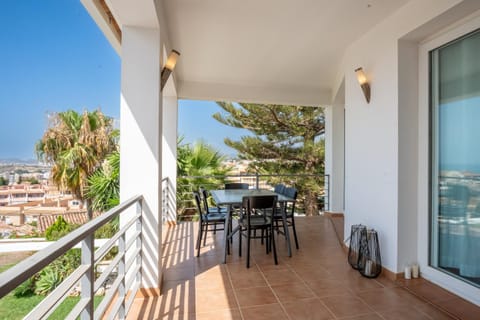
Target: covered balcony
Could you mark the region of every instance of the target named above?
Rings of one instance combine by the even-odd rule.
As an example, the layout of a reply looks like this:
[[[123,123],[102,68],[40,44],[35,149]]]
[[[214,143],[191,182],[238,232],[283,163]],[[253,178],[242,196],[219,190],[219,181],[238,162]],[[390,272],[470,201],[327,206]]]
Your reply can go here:
[[[280,318],[301,319],[479,319],[480,291],[476,268],[468,265],[464,274],[456,261],[452,268],[442,268],[437,252],[439,236],[430,230],[438,225],[430,217],[439,210],[444,185],[436,185],[439,151],[435,149],[434,126],[441,122],[435,116],[433,102],[443,99],[445,103],[478,96],[479,70],[474,46],[468,43],[450,58],[461,62],[462,68],[434,63],[446,45],[472,36],[480,27],[480,2],[475,0],[349,0],[287,1],[91,0],[80,0],[121,57],[121,207],[86,224],[48,254],[44,253],[15,268],[2,278],[2,294],[12,289],[14,281],[24,281],[28,275],[18,276],[22,272],[36,272],[79,241],[83,241],[82,266],[40,312],[46,317],[76,282],[81,282],[83,298],[70,317],[94,318],[199,319],[221,318],[230,319]],[[279,265],[275,266],[260,244],[253,248],[254,265],[247,270],[235,247],[224,265],[219,258],[221,233],[209,238],[198,259],[192,255],[197,224],[191,222],[175,225],[177,105],[179,99],[190,99],[302,105],[326,107],[325,167],[330,179],[329,209],[344,219],[339,223],[324,216],[299,218],[300,249],[287,258],[283,241],[279,236]],[[366,280],[348,266],[344,247],[351,225],[364,224],[379,231],[383,268],[381,278]],[[93,295],[105,279],[95,279],[94,266],[113,245],[118,245],[121,253],[109,270],[120,276],[102,304],[94,310]],[[95,254],[92,232],[115,215],[120,215],[121,233]],[[181,53],[177,66],[166,83],[162,82],[162,71],[168,54],[173,48]],[[403,280],[405,267],[412,263],[420,264],[421,279]],[[465,205],[464,229],[476,228],[476,220],[470,216],[472,201]],[[437,89],[431,83],[447,73],[432,78],[434,66],[451,71]],[[465,256],[479,255],[468,243]],[[448,92],[447,96],[431,96],[436,90]],[[358,78],[355,73],[361,66],[365,74]],[[453,220],[442,216],[437,221]]]

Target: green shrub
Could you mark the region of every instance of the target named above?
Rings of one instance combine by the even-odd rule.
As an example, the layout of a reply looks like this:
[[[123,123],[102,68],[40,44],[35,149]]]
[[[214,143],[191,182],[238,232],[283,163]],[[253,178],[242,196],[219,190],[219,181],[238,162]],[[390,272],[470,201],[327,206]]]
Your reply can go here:
[[[35,292],[35,278],[31,277],[24,282],[20,285],[14,290],[14,296],[18,298],[21,297],[27,297],[33,295]]]
[[[66,221],[64,219],[62,216],[59,216],[55,222],[49,227],[45,230],[45,238],[49,241],[55,241],[66,235],[77,227],[76,225],[70,224]]]
[[[36,282],[35,287],[35,293],[41,295],[45,295],[52,291],[60,284],[63,279],[62,276],[54,267],[49,266],[44,268],[40,274],[39,278]]]
[[[119,217],[117,216],[110,221],[108,222],[97,230],[95,232],[95,236],[93,236],[97,239],[108,239],[114,236],[117,231],[118,233],[119,229]]]

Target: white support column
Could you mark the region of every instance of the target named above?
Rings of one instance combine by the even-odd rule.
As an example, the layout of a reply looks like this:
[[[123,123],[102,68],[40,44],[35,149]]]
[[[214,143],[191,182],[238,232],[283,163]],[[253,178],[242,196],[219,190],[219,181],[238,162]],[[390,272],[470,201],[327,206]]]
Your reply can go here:
[[[176,224],[176,187],[177,165],[176,161],[177,155],[177,132],[178,110],[178,101],[175,90],[170,86],[167,85],[164,91],[163,102],[163,119],[162,152],[162,187],[163,191],[162,195],[164,219],[167,224]],[[173,87],[173,81],[171,81]]]
[[[345,142],[344,135],[345,126],[344,91],[344,86],[342,85],[338,92],[333,105],[326,108],[325,113],[325,174],[329,174],[329,202],[330,211],[335,212],[344,212],[344,187],[345,155]]]
[[[160,285],[162,268],[161,261],[161,186],[162,168],[161,164],[162,154],[162,102],[160,89],[161,53],[160,30],[155,28],[145,28],[124,26],[122,30],[122,65],[120,139],[121,149],[121,202],[134,195],[142,194],[145,200],[143,204],[142,245],[142,287],[158,292]],[[135,214],[135,207],[121,215],[120,222],[124,224]],[[127,235],[127,243],[130,234],[136,230],[134,226]]]

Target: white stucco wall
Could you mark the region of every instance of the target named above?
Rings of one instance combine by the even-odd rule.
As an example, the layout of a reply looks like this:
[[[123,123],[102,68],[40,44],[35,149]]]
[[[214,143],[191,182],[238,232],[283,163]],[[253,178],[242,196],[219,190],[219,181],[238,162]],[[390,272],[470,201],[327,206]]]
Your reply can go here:
[[[176,159],[177,155],[177,132],[178,110],[178,101],[174,91],[172,92],[164,92],[163,97],[163,123],[162,146],[162,186],[163,190],[162,209],[165,215],[165,220],[168,222],[176,222],[176,189],[177,167],[177,163]]]
[[[344,212],[344,123],[344,107],[345,103],[344,94],[344,85],[342,84],[331,106],[325,107],[325,174],[329,176],[329,210],[332,212]]]
[[[142,288],[159,288],[160,284],[162,268],[161,263],[161,173],[162,141],[161,137],[162,127],[162,103],[160,92],[160,59],[161,55],[160,34],[158,29],[137,27],[128,27],[124,26],[122,40],[122,66],[120,124],[121,179],[120,197],[122,202],[135,195],[143,195],[145,200],[143,207],[142,226],[143,230],[142,255]],[[129,221],[129,216],[135,214],[135,208],[121,215],[120,221],[121,225]]]
[[[463,1],[445,0],[425,0],[410,2],[360,38],[349,47],[345,54],[338,76],[338,86],[345,78],[345,146],[345,191],[346,195],[345,212],[345,233],[349,234],[351,225],[361,223],[378,230],[383,262],[386,268],[394,272],[400,272],[405,263],[418,260],[415,244],[420,230],[416,230],[417,205],[415,197],[411,193],[412,180],[417,182],[415,155],[416,140],[414,136],[416,123],[412,124],[414,128],[413,132],[407,133],[410,119],[415,119],[418,108],[407,95],[399,95],[399,86],[403,93],[409,89],[408,82],[412,70],[399,74],[399,41],[406,38],[410,41],[419,41],[439,30],[442,18],[444,22],[459,20],[449,11],[454,11],[457,5],[463,6]],[[363,67],[371,84],[371,103],[367,104],[353,72],[358,67]],[[402,54],[412,55],[411,51],[405,49]],[[408,60],[402,60],[408,66]],[[399,109],[404,104],[406,109]]]

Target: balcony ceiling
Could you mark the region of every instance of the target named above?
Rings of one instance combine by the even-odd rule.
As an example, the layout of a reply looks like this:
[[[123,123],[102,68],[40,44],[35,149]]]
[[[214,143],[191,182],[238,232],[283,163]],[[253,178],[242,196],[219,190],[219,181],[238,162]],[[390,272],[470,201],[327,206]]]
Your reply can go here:
[[[349,44],[405,4],[408,0],[208,0],[165,0],[160,1],[171,47],[181,51],[181,58],[175,72],[176,79],[179,89],[179,96],[186,98],[202,98],[200,91],[207,92],[213,88],[237,93],[237,99],[255,100],[248,97],[248,92],[253,90],[260,97],[262,89],[275,100],[276,93],[285,96],[285,92],[291,91],[301,95],[314,97],[318,92],[318,103],[326,103],[325,96],[330,99],[337,71],[344,52]],[[126,8],[127,0],[109,0],[113,12],[122,7],[124,13],[119,13],[120,22],[129,20],[129,12],[133,16],[138,16],[137,1],[130,3],[131,9]],[[218,96],[202,97],[214,99],[223,97],[220,92]],[[151,4],[154,0],[140,0]]]

